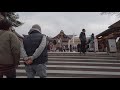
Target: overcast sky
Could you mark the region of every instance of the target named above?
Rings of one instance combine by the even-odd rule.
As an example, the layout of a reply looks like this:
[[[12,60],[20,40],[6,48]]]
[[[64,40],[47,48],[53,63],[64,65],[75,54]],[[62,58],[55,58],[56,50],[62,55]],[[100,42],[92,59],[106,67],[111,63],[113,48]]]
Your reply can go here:
[[[114,16],[108,15],[101,15],[100,12],[16,12],[18,13],[20,18],[18,19],[23,22],[24,22],[24,24],[16,29],[16,30],[20,35],[24,34],[28,34],[28,32],[32,26],[32,25],[37,24],[41,25],[42,33],[47,35],[48,36],[54,37],[55,36],[62,30],[68,35],[72,35],[73,33],[77,35],[79,35],[82,29],[85,28],[86,30],[86,35],[89,36],[93,33],[96,35],[107,29],[110,25],[118,21],[119,19],[119,18],[113,15]]]

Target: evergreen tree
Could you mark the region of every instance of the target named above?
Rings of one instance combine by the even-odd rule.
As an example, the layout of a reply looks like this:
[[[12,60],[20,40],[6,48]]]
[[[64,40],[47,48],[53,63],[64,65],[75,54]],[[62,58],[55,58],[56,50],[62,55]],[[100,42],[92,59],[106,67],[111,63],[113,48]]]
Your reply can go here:
[[[11,21],[13,26],[14,27],[18,27],[22,25],[23,23],[22,22],[17,19],[19,19],[19,15],[17,14],[15,13],[17,12],[0,12],[1,14],[2,15],[7,19]]]

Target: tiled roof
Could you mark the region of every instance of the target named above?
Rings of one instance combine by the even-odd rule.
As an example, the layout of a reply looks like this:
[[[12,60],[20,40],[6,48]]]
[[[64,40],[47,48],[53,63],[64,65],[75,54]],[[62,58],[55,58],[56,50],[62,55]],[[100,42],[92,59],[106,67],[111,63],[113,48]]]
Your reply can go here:
[[[71,39],[73,36],[74,35],[66,35]]]
[[[108,29],[102,32],[95,36],[98,37],[102,35],[107,35],[107,34],[116,30],[117,31],[119,31],[120,27],[120,20],[116,22],[108,27]],[[114,30],[114,28],[115,28],[115,29]]]

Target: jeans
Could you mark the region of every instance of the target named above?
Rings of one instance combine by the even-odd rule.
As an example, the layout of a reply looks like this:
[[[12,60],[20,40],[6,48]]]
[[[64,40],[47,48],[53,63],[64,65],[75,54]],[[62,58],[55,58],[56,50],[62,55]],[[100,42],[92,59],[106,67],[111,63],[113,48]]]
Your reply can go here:
[[[27,75],[28,78],[34,78],[36,74],[41,78],[43,78],[47,77],[46,68],[47,70],[46,64],[39,64],[37,65],[25,65],[25,68]]]

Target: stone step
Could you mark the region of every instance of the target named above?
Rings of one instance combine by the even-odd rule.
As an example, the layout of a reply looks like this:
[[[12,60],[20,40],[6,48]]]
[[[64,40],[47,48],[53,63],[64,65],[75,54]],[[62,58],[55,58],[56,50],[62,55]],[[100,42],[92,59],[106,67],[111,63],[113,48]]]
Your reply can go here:
[[[58,61],[71,62],[105,62],[116,63],[120,63],[120,60],[116,60],[102,59],[73,59],[63,58],[65,59],[59,58],[49,58],[48,61]]]
[[[119,63],[120,61],[120,60],[114,59],[85,59],[73,58],[75,59],[71,58],[73,59],[69,58],[48,58],[48,61],[69,61],[82,62],[82,61],[85,62],[115,62]],[[23,61],[22,58],[21,61]]]
[[[120,63],[116,63],[115,61],[114,63],[108,62],[110,63],[106,62],[83,62],[85,61],[81,62],[77,62],[73,61],[74,62],[70,61],[65,61],[67,62],[63,61],[48,61],[48,63],[74,63],[83,64],[81,63],[90,64],[111,64],[120,65]]]
[[[68,59],[66,58],[73,59],[107,59],[114,60],[114,59],[118,60],[117,57],[106,57],[94,56],[48,56],[48,59],[59,58],[57,59],[63,58],[61,59],[65,58]],[[22,58],[21,59],[22,61]]]
[[[103,78],[103,77],[108,78],[113,78],[111,77],[115,78],[119,78],[120,76],[120,72],[110,72],[96,71],[75,71],[61,70],[47,70],[48,76],[49,77],[57,77],[55,76],[60,77],[92,77],[90,78],[94,77]],[[25,70],[17,70],[17,76],[26,76],[26,74]]]
[[[69,65],[74,66],[72,65],[81,66],[102,66],[109,67],[110,66],[115,67],[119,67],[120,65],[108,64],[87,64],[81,63],[83,64],[72,63],[74,64],[68,63],[50,63],[46,65]]]
[[[68,65],[69,66],[59,65],[47,65],[47,70],[65,70],[78,71],[100,71],[113,72],[120,72],[120,67],[101,67],[93,66],[95,67],[83,66],[72,66],[72,67]],[[22,70],[23,69],[24,71],[25,67],[24,65],[20,65],[17,69],[21,69]]]
[[[73,54],[80,54],[79,52],[48,52],[49,55],[51,54],[51,55],[54,55],[54,54],[71,54],[72,56]],[[86,54],[88,54],[88,55],[93,55],[93,54],[96,54],[96,55],[110,55],[107,52],[96,52],[96,53],[95,52],[86,52]],[[116,54],[116,53],[113,53],[113,54]],[[82,53],[81,53],[82,54]]]
[[[70,60],[66,61],[56,60],[51,61],[53,60],[50,61],[49,60],[47,64],[52,63],[59,63],[57,64],[62,63],[75,63],[82,64],[80,63],[93,64],[113,64],[120,65],[120,61],[114,62],[116,61],[78,61],[80,62],[76,61],[78,62],[74,61],[68,61]],[[25,62],[24,61],[20,61],[21,64]]]
[[[99,62],[71,62],[57,61],[48,61],[47,65],[69,65],[73,66],[71,65],[82,66],[110,66],[114,67],[118,66],[119,68],[120,64],[120,63],[113,63]],[[21,60],[20,64],[24,64]]]
[[[120,66],[118,67],[106,66],[108,67],[104,66],[81,66],[71,65],[73,66],[69,65],[46,65],[48,69],[49,68],[60,68],[58,67],[67,68],[73,68],[71,69],[76,68],[83,68],[90,69],[88,68],[95,69],[120,69]],[[19,67],[23,67],[22,68],[26,66],[24,65],[19,65]]]
[[[91,56],[92,57],[86,56],[48,56],[48,58],[64,58],[77,59],[117,59],[117,57],[101,57],[93,56],[95,57]]]
[[[46,77],[49,78],[87,78],[85,77],[56,77],[52,76],[54,77],[50,76],[52,77]],[[15,78],[27,78],[27,76],[18,76]],[[35,76],[35,78],[39,78],[39,76]],[[88,78],[89,78],[89,77],[88,76]]]
[[[107,66],[105,67],[110,66],[115,67],[119,67],[120,65],[118,64],[114,65],[116,64],[110,64],[98,63],[93,63],[95,64],[91,63],[49,63],[46,65],[69,65],[73,66],[71,65],[82,66]]]
[[[74,60],[81,61],[81,60],[88,61],[86,60],[93,61],[91,60],[98,61],[117,61],[115,62],[119,61],[120,61],[120,60],[114,59],[110,60],[112,59],[108,60],[110,59],[101,59],[99,58],[95,59],[83,58],[84,59],[78,58],[73,58],[75,59],[71,58],[48,58],[48,60],[63,60],[61,61],[65,60],[64,61],[70,60]]]
[[[90,53],[84,56],[82,55],[77,55],[80,53],[73,53],[75,54],[69,53],[56,53],[47,53],[49,54],[48,58],[48,62],[46,66],[47,66],[47,71],[48,77],[46,78],[120,78],[120,60],[116,60],[118,59],[114,56],[110,56],[106,54],[99,53],[99,55],[96,55],[92,53]],[[23,61],[20,61],[20,64],[21,64],[17,69],[17,78],[27,78],[26,76],[25,67]],[[37,76],[36,74],[36,78],[40,78]],[[62,55],[59,55],[60,54]],[[62,56],[63,55],[65,56]]]
[[[52,54],[48,54],[48,56],[84,56],[84,54],[77,53],[72,54],[70,53],[64,54],[66,53],[56,53]],[[107,57],[112,56],[116,56],[117,54],[112,55],[111,53],[111,55],[107,54],[85,54],[87,56],[103,56]]]
[[[65,61],[73,62],[71,61],[76,62],[113,62],[120,63],[120,60],[114,59],[83,59],[73,58],[75,59],[67,58],[49,58],[48,61],[62,61],[67,62]]]
[[[79,52],[48,52],[48,54],[52,54],[53,55],[53,54],[72,54],[73,55],[73,54],[80,54]],[[110,55],[107,52],[96,52],[96,53],[93,52],[86,52],[86,54],[93,55],[93,54],[96,54],[96,55]],[[115,55],[116,53],[114,53]],[[82,53],[81,54],[82,54]]]
[[[49,52],[48,55],[51,56],[81,56],[79,55],[83,56],[82,52],[81,54],[78,52]],[[100,56],[116,56],[117,54],[118,53],[113,53],[114,54],[110,53],[112,54],[109,54],[105,52],[96,52],[98,53],[91,52],[87,52],[86,55],[91,56],[95,56],[93,55]]]
[[[120,78],[120,76],[118,75],[98,75],[84,74],[79,74],[81,75],[77,74],[73,74],[75,75],[71,74],[63,74],[65,73],[61,74],[54,74],[48,73],[47,76],[47,78]],[[17,74],[17,78],[27,78],[27,76],[22,74]],[[37,75],[34,77],[39,78]]]

